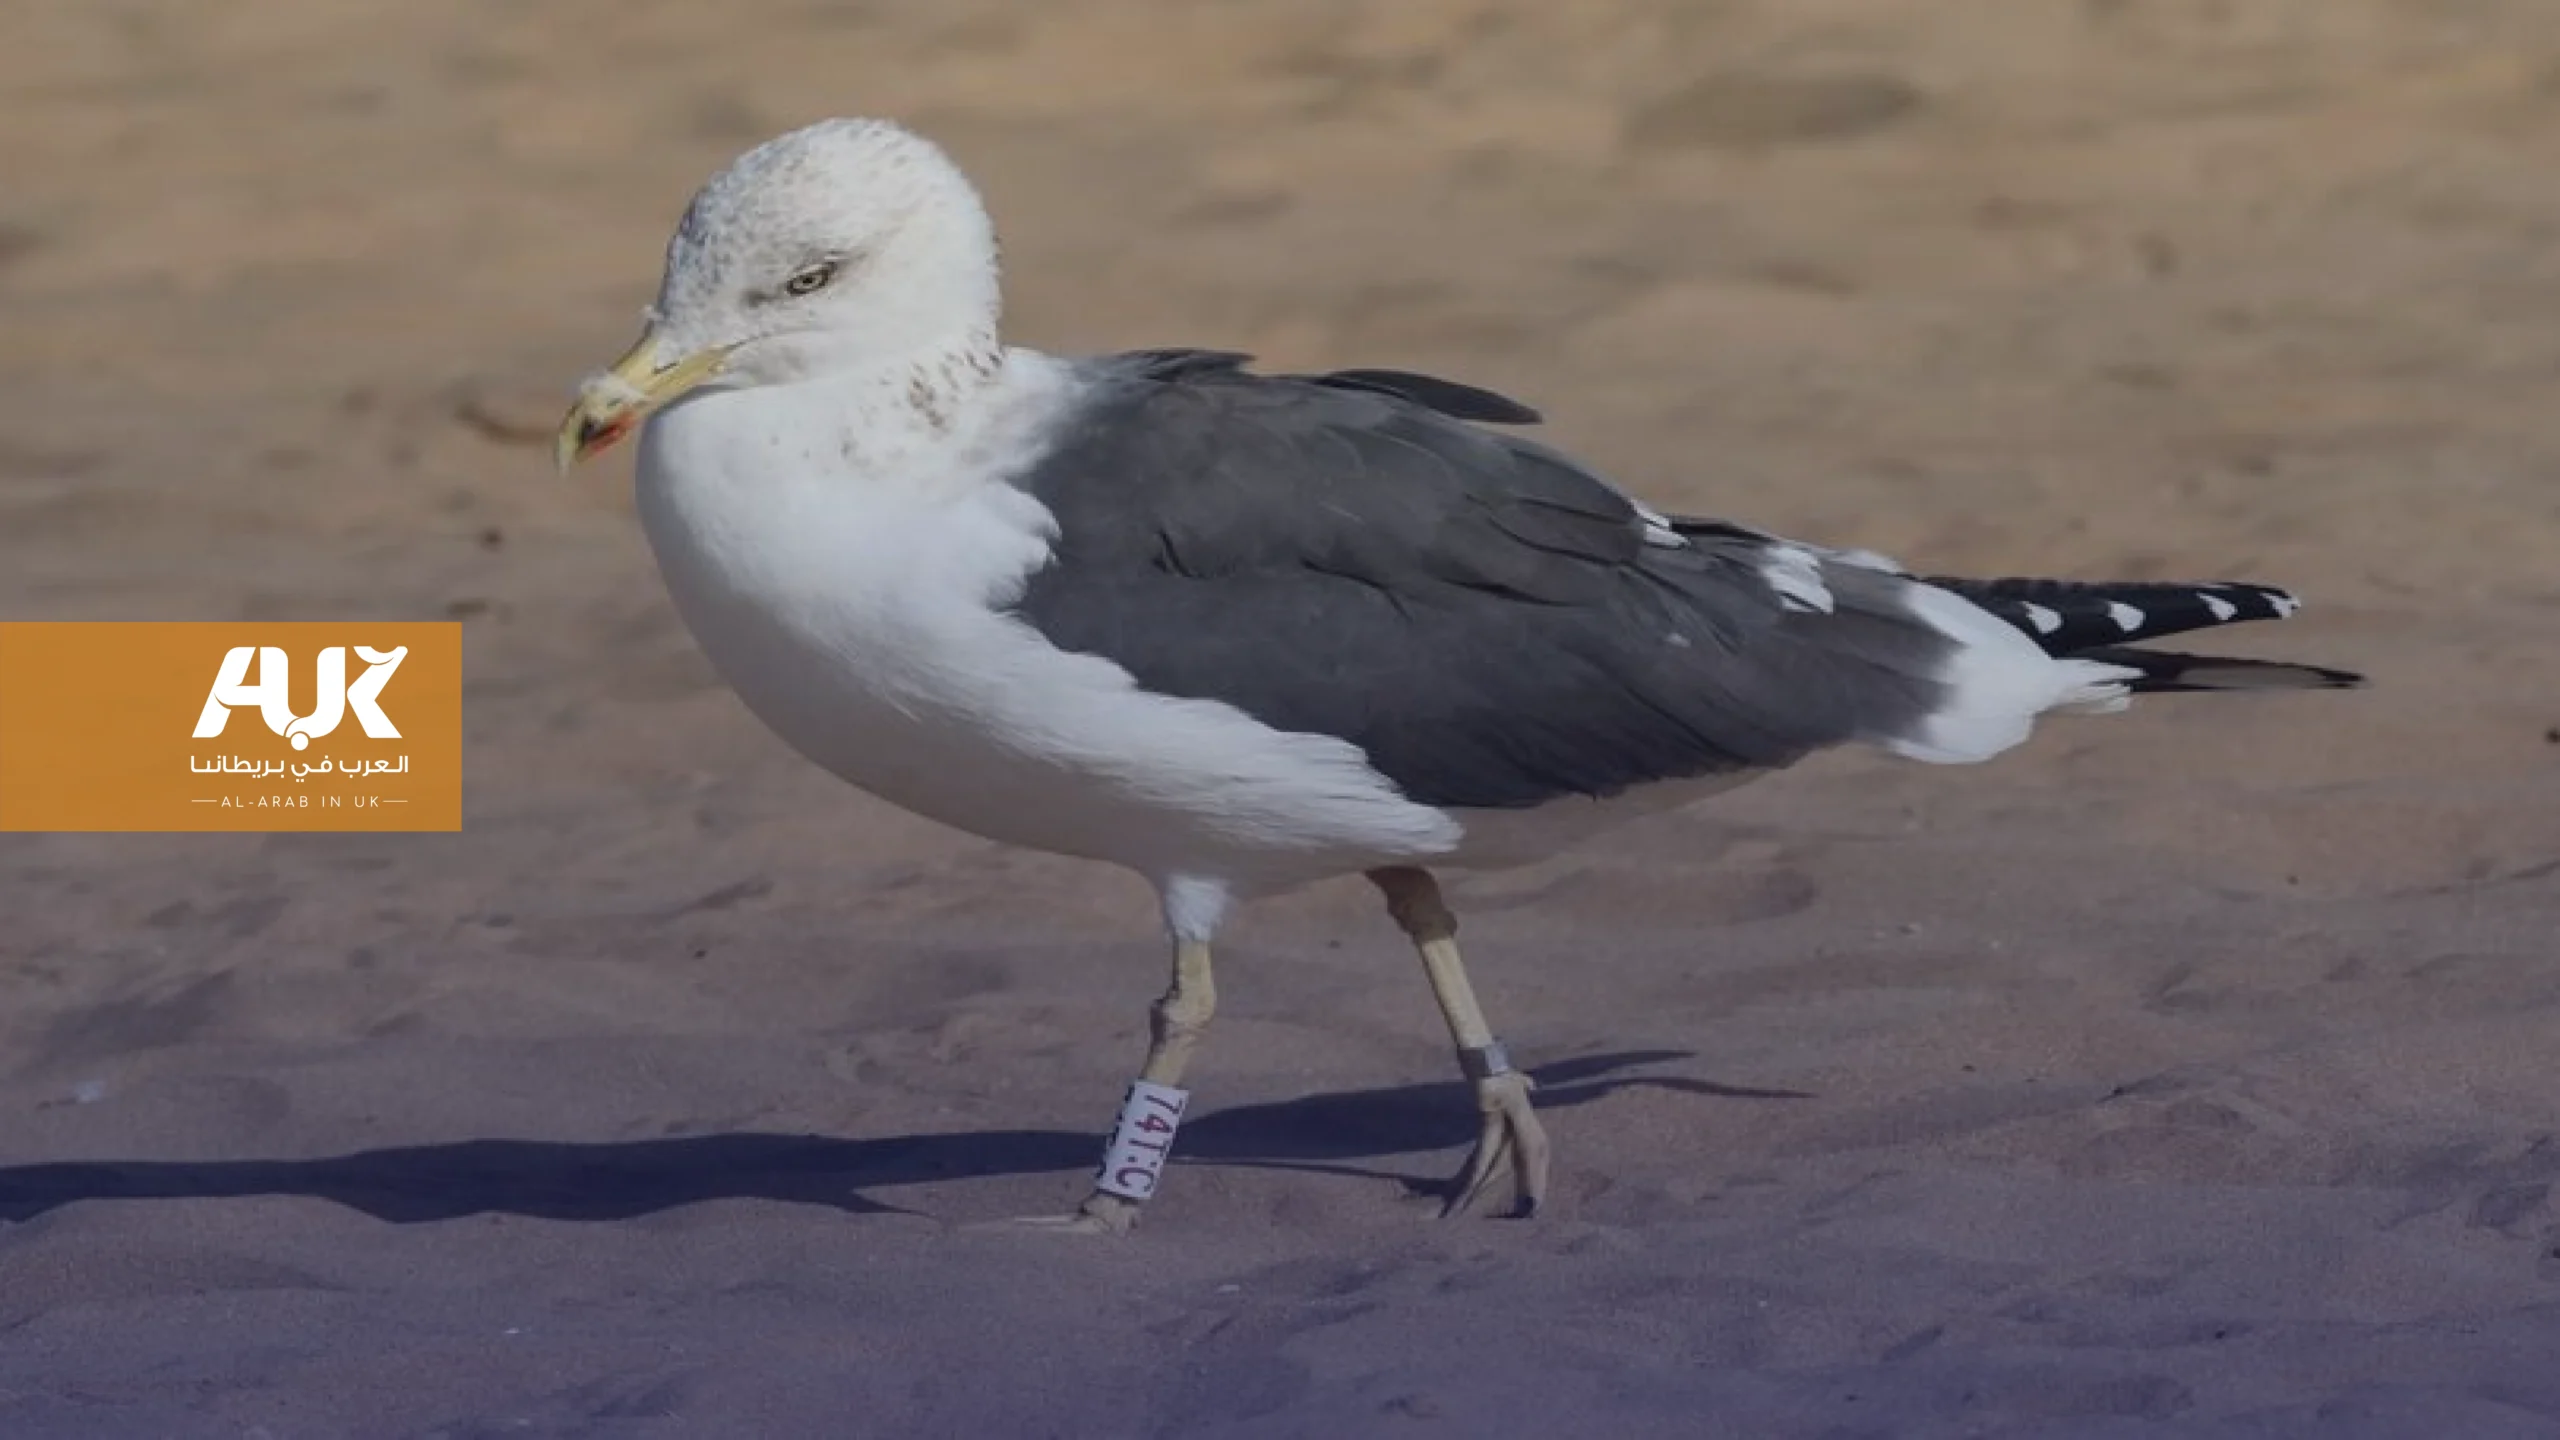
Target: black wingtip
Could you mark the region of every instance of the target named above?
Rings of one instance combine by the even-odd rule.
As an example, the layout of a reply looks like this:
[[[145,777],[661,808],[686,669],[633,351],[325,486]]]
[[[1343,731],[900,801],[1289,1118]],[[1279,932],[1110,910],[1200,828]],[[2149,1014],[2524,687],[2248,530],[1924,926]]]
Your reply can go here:
[[[1927,577],[1927,583],[1955,592],[2026,633],[2051,655],[2076,655],[2093,648],[2150,641],[2191,631],[2245,622],[2288,618],[2301,607],[2295,595],[2276,587],[2245,582],[2086,582],[2019,577],[1984,580],[1958,577]]]
[[[2295,662],[2201,655],[2126,647],[2108,647],[2075,652],[2075,658],[2122,666],[2139,672],[2128,688],[2137,693],[2183,693],[2261,690],[2349,689],[2365,687],[2368,678],[2360,673]]]

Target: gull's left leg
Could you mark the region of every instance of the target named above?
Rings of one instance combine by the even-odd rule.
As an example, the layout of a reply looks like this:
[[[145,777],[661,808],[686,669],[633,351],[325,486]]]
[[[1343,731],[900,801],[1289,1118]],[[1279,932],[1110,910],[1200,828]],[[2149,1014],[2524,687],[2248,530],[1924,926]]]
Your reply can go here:
[[[1123,1234],[1133,1226],[1141,1204],[1152,1195],[1188,1095],[1178,1087],[1193,1052],[1215,1011],[1215,989],[1208,941],[1176,937],[1171,984],[1150,1010],[1151,1043],[1137,1082],[1131,1085],[1093,1190],[1074,1214],[1029,1221],[1035,1225],[1091,1233]]]
[[[1462,1070],[1472,1082],[1483,1121],[1477,1145],[1454,1183],[1442,1215],[1452,1217],[1467,1212],[1491,1183],[1496,1167],[1508,1157],[1515,1191],[1514,1216],[1534,1217],[1546,1195],[1550,1156],[1549,1143],[1529,1098],[1534,1085],[1527,1075],[1512,1068],[1502,1045],[1495,1039],[1476,1000],[1455,943],[1457,924],[1431,873],[1418,867],[1393,867],[1371,871],[1368,876],[1384,895],[1391,914],[1416,946],[1454,1042]]]

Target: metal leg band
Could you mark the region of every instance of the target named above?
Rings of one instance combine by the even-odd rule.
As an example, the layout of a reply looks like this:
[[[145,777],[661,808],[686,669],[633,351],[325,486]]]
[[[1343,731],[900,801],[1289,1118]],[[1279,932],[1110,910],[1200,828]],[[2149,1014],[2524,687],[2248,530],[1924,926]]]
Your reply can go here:
[[[1497,1037],[1481,1047],[1461,1048],[1456,1052],[1462,1073],[1472,1081],[1481,1081],[1514,1072],[1507,1049]]]

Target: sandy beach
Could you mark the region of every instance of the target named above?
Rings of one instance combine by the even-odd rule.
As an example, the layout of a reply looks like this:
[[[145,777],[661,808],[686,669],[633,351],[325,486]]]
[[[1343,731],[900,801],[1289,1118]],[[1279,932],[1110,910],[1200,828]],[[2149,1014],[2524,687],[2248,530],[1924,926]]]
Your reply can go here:
[[[1771,0],[687,3],[104,0],[14,7],[0,42],[0,619],[461,619],[467,640],[467,819],[459,835],[0,835],[0,1435],[34,1437],[2560,1436],[2560,28],[2539,0]],[[548,446],[572,383],[629,341],[683,200],[718,163],[772,132],[840,112],[896,116],[941,139],[982,184],[1005,235],[1013,339],[1063,352],[1186,344],[1254,351],[1275,367],[1395,366],[1459,376],[1539,405],[1557,439],[1659,505],[1894,554],[1929,572],[2264,580],[2300,590],[2304,614],[2207,644],[2369,671],[2361,692],[2158,698],[1967,769],[1838,754],[1527,869],[1452,884],[1485,1003],[1542,1090],[1561,1201],[1540,1221],[1440,1223],[1415,1187],[1456,1167],[1475,1123],[1417,966],[1360,884],[1265,903],[1234,927],[1177,1161],[1135,1237],[1073,1240],[992,1223],[1074,1203],[1140,1051],[1163,963],[1151,895],[1134,877],[985,844],[873,803],[791,755],[718,683],[669,608],[632,517],[627,453],[560,479]]]

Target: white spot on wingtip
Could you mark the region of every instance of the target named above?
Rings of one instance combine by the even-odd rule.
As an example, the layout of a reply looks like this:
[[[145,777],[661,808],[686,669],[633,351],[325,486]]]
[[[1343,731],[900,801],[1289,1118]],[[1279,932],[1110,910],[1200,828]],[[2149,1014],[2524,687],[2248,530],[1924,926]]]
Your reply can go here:
[[[2141,610],[2133,606],[2119,602],[2110,602],[2108,606],[2108,616],[2124,633],[2131,634],[2141,629],[2146,617]]]
[[[2237,607],[2229,601],[2209,593],[2200,596],[2206,606],[2217,622],[2229,622],[2239,613]]]
[[[2030,602],[2024,602],[2021,606],[2026,617],[2039,634],[2051,634],[2061,629],[2062,617],[2051,608]]]
[[[1692,643],[1686,635],[1677,631],[1667,633],[1665,637],[1666,643],[1676,648],[1690,648]]]
[[[2289,617],[2301,608],[2301,601],[2292,595],[2282,592],[2268,592],[2267,599],[2279,618]]]

